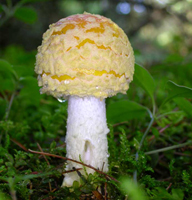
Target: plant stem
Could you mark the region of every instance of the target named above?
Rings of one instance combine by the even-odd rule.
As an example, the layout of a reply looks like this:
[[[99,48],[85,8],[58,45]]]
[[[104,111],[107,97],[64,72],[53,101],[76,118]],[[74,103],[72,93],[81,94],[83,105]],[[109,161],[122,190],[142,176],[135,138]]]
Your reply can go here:
[[[15,188],[14,187],[16,183],[15,182],[15,178],[11,178],[11,176],[8,180],[10,190],[10,194],[12,198],[12,200],[17,200]]]
[[[143,145],[143,143],[152,125],[154,121],[154,119],[153,115],[149,109],[148,111],[151,118],[151,120],[142,138],[139,145],[138,151],[136,153],[135,157],[136,163],[138,160],[139,156],[139,152],[141,149]],[[133,174],[133,179],[136,184],[137,184],[137,170],[135,170]],[[154,109],[154,107],[152,108]],[[152,111],[154,112],[154,110]]]
[[[169,111],[171,112],[167,112],[156,117],[156,119],[159,119],[167,115],[175,114],[179,113],[183,113],[183,111]]]
[[[14,7],[12,4],[12,0],[6,0],[7,6],[5,5],[2,6],[3,10],[5,14],[4,18],[2,19],[1,19],[0,23],[0,27],[4,25],[4,23],[10,19],[10,18],[14,16],[15,11],[25,3],[23,1],[19,1]]]
[[[188,141],[188,142],[180,144],[167,147],[155,150],[151,151],[145,153],[145,155],[149,155],[152,154],[166,151],[174,149],[183,147],[192,143],[192,141]]]
[[[154,118],[152,117],[150,122],[142,138],[140,142],[139,149],[138,150],[140,151],[143,145],[143,143],[152,125],[154,121]]]
[[[154,98],[152,98],[153,111],[153,116],[155,116],[156,107]]]
[[[5,117],[5,121],[9,120],[8,119],[11,108],[13,102],[16,92],[17,91],[14,91],[11,96],[11,98],[7,109]]]

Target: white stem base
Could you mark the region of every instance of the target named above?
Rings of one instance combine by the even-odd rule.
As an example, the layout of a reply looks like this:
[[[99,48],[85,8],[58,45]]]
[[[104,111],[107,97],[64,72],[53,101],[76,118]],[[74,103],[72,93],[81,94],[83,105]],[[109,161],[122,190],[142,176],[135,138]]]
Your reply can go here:
[[[106,121],[106,114],[105,101],[94,97],[85,97],[83,98],[71,96],[69,97],[68,106],[67,133],[66,138],[66,145],[67,153],[66,157],[79,161],[81,160],[85,163],[105,172],[109,171],[108,170],[108,153],[107,134],[109,131]],[[80,177],[78,175],[76,171],[72,172],[66,173],[62,186],[71,186],[75,180],[79,181]],[[79,164],[69,161],[67,161],[66,171],[74,169],[72,167],[79,168],[83,168],[83,166]],[[87,173],[94,173],[94,169],[86,168]],[[80,170],[80,173],[85,174],[84,170]]]

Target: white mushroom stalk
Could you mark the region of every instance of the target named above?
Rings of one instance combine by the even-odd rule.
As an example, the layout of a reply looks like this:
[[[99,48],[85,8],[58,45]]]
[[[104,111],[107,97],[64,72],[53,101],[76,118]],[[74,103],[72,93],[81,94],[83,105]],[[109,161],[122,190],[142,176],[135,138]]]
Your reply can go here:
[[[36,57],[36,62],[35,71],[38,75],[38,83],[41,88],[41,93],[45,93],[50,94],[58,99],[69,99],[67,127],[66,139],[67,157],[77,161],[81,161],[93,167],[106,172],[108,171],[108,155],[107,134],[109,131],[106,122],[105,98],[113,96],[119,93],[125,94],[129,87],[129,83],[133,80],[134,66],[134,54],[130,43],[124,31],[116,24],[109,19],[102,16],[85,13],[70,16],[60,20],[57,23],[50,25],[49,29],[44,33],[42,45],[38,49],[38,53]],[[71,186],[75,180],[80,180],[76,172],[65,173],[63,186]],[[82,166],[67,160],[66,172],[74,169],[72,168],[82,168]],[[94,173],[94,169],[86,168],[87,173]],[[79,172],[85,174],[84,169]]]
[[[100,170],[106,172],[108,171],[108,151],[107,134],[109,131],[106,121],[106,115],[105,100],[101,100],[95,97],[86,97],[82,98],[75,96],[70,96],[68,102],[68,113],[67,126],[66,145],[67,153],[66,157],[76,160],[79,160]],[[65,174],[65,178],[62,186],[71,186],[75,180],[79,181],[79,177],[77,172],[71,172]],[[71,170],[73,167],[78,168],[83,168],[83,166],[70,161],[68,161],[67,165],[66,170]],[[86,173],[94,173],[94,170],[90,168],[86,168]],[[83,174],[85,174],[83,170],[79,171]]]

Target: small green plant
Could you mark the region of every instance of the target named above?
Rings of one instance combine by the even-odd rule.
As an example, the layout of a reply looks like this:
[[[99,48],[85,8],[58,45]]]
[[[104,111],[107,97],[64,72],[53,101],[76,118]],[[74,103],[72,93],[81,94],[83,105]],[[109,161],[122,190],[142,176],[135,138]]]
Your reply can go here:
[[[0,14],[2,15],[2,19],[0,21],[0,27],[4,25],[9,19],[13,17],[21,21],[29,24],[33,24],[37,19],[37,14],[35,10],[35,9],[30,6],[26,6],[25,4],[34,2],[36,1],[30,0],[23,0],[17,1],[16,5],[15,3],[14,5],[12,0],[6,0],[6,3],[4,4],[0,4]],[[39,0],[35,0],[37,1]]]

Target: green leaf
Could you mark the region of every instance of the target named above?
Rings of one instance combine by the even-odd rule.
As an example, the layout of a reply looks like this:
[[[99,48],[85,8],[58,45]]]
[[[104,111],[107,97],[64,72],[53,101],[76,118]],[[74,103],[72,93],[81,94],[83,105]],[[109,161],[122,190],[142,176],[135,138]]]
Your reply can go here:
[[[15,72],[11,64],[5,60],[4,59],[0,59],[0,73],[4,73],[9,76],[10,75],[15,75]]]
[[[10,200],[13,199],[9,196],[7,196],[7,194],[0,192],[0,199],[3,200]]]
[[[184,196],[184,194],[182,190],[178,188],[176,189],[172,189],[172,195],[174,200],[183,200]]]
[[[35,57],[36,51],[25,51],[22,46],[8,45],[3,52],[3,56],[5,60],[6,60],[10,63],[14,63],[13,68],[16,72],[18,76],[18,77],[33,76],[34,74],[34,67]]]
[[[23,99],[23,103],[27,105],[33,105],[38,106],[40,102],[40,99],[41,97],[39,92],[39,88],[37,84],[37,79],[33,77],[23,77],[21,78],[20,79],[20,83],[22,88],[19,95],[19,99],[20,97],[22,101]]]
[[[192,105],[189,101],[182,97],[178,97],[180,98],[174,98],[174,100],[179,107],[184,111],[191,117],[192,117]]]
[[[13,79],[11,78],[7,78],[6,76],[6,78],[1,75],[3,74],[0,74],[0,84],[1,88],[0,86],[0,91],[4,91],[9,92],[7,91],[11,92],[14,91],[15,87],[15,84]]]
[[[152,101],[154,101],[154,97],[153,96],[155,89],[155,84],[154,80],[148,71],[142,67],[137,64],[135,64],[135,68],[134,79],[133,77],[134,82],[144,89],[150,96],[152,99]]]
[[[126,121],[133,119],[140,119],[144,117],[148,111],[149,110],[145,107],[141,105],[131,101],[127,100],[122,100],[120,101],[114,102],[108,105],[107,110],[107,118],[109,123],[114,123]]]
[[[128,177],[124,177],[120,179],[121,185],[120,184],[121,189],[124,194],[128,195],[130,200],[147,200],[148,198],[143,190],[137,185],[129,178]]]
[[[21,7],[19,8],[15,11],[14,16],[19,20],[26,23],[31,24],[35,23],[35,22],[37,19],[37,15],[36,11],[32,8],[26,7]]]
[[[74,181],[73,183],[73,187],[74,189],[78,189],[79,187],[79,182],[78,181]]]
[[[158,200],[164,200],[162,199],[169,200],[183,200],[184,196],[184,194],[181,189],[178,188],[174,189],[176,188],[172,189],[171,195],[165,188],[155,188],[155,190],[152,190],[153,196],[154,196],[153,199]]]
[[[3,90],[10,91],[14,90],[15,86],[15,80],[17,79],[17,75],[10,63],[5,60],[1,59],[0,60],[0,82],[1,88],[0,86],[0,91],[5,91]]]
[[[161,199],[169,200],[173,200],[171,194],[169,194],[167,190],[163,188],[157,187],[159,188],[155,188],[153,191],[152,189],[153,199],[158,200],[163,200]]]
[[[167,84],[167,88],[169,91],[167,98],[165,99],[161,105],[162,106],[169,101],[175,99],[173,98],[181,97],[188,98],[192,98],[192,88],[187,87],[178,85],[175,83],[171,81],[168,81]]]

